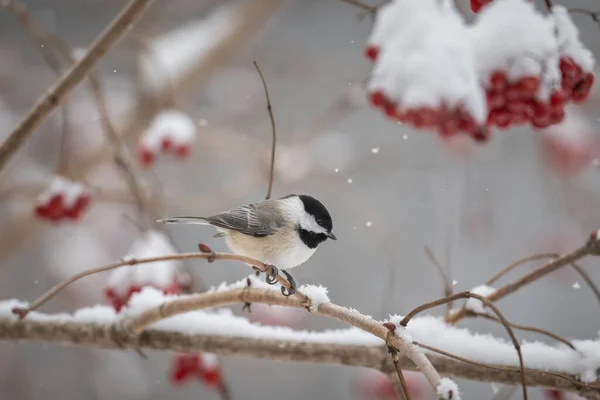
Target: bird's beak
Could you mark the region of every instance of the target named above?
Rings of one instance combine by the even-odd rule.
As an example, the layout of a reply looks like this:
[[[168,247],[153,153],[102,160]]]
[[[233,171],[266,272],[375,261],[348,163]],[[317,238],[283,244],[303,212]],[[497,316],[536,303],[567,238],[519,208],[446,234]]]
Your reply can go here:
[[[327,232],[329,233],[326,233],[326,235],[329,239],[336,240],[337,240],[336,236],[331,232]]]

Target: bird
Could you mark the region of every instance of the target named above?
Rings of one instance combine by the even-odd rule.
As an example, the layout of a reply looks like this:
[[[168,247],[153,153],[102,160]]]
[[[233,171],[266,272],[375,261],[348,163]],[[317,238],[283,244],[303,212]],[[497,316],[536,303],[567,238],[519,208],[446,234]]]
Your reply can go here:
[[[285,275],[290,284],[290,289],[280,288],[285,297],[293,295],[297,289],[296,281],[287,271],[303,264],[313,255],[320,244],[328,239],[337,240],[333,232],[333,223],[329,211],[318,199],[306,194],[290,194],[280,198],[264,200],[260,202],[245,205],[210,216],[201,217],[187,216],[170,217],[157,220],[158,223],[169,224],[192,224],[211,225],[219,231],[212,237],[224,238],[229,249],[236,254],[256,259],[271,267],[271,275],[267,275],[266,282],[270,284],[276,283],[279,270]]]

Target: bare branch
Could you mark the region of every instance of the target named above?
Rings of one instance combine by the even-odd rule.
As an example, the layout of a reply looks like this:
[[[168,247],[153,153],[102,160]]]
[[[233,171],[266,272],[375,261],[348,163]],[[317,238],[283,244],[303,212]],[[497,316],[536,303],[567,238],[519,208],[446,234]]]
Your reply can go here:
[[[375,14],[377,11],[378,7],[369,5],[357,0],[341,0],[344,2],[359,8],[371,14]]]
[[[266,199],[267,200],[271,198],[272,189],[274,178],[274,169],[276,150],[276,127],[269,94],[264,76],[259,66],[256,61],[253,61],[255,67],[260,76],[263,86],[265,94],[267,105],[267,109],[270,119],[272,130],[272,139],[271,154],[270,163],[269,180],[267,192]]]
[[[266,273],[270,270],[270,266],[252,258],[230,253],[215,253],[206,246],[205,250],[209,250],[196,253],[185,253],[162,256],[143,259],[133,259],[123,260],[106,265],[81,272],[59,283],[33,302],[25,309],[16,308],[12,312],[23,318],[30,312],[36,310],[69,285],[82,278],[95,274],[111,270],[125,266],[131,266],[169,260],[205,259],[211,262],[215,260],[221,260],[238,261],[252,266],[261,272]],[[294,296],[302,305],[310,307],[310,299],[300,291],[296,291]],[[279,274],[276,281],[288,289],[292,288],[289,282]]]
[[[586,243],[586,244],[570,252],[559,257],[544,265],[515,281],[499,288],[486,298],[491,301],[497,301],[527,285],[560,268],[570,264],[588,255],[600,255],[599,242],[593,233]],[[464,307],[450,314],[446,319],[446,322],[453,324],[467,316],[467,311]]]
[[[511,328],[538,333],[547,336],[565,344],[574,350],[577,350],[572,343],[566,339],[558,335],[546,330],[540,328],[529,326],[517,324],[509,322]],[[472,312],[474,316],[481,317],[495,322],[502,323],[502,321],[498,318],[486,313],[478,313]]]
[[[0,146],[0,170],[2,170],[10,158],[20,149],[35,130],[46,118],[64,99],[76,85],[80,83],[99,60],[123,36],[128,29],[142,14],[151,0],[130,0],[128,4],[101,34],[96,39],[84,57],[77,63],[43,96],[37,102],[27,115],[16,128]]]

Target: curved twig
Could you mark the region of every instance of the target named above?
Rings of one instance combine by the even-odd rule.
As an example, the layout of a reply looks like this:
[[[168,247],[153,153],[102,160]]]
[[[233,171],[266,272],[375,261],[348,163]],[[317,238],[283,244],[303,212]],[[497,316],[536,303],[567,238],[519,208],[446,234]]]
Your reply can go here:
[[[262,72],[256,61],[253,61],[255,67],[260,76],[263,86],[265,94],[267,105],[267,110],[269,114],[272,130],[272,141],[270,163],[269,180],[266,198],[268,201],[271,197],[272,189],[274,178],[274,169],[276,149],[276,127],[268,90],[266,82]]]
[[[538,333],[552,338],[558,341],[563,343],[572,349],[576,351],[578,350],[575,347],[571,342],[564,338],[558,335],[546,330],[539,328],[531,326],[522,325],[509,322],[509,324],[512,328],[521,330],[526,331]],[[472,314],[478,317],[482,317],[491,321],[502,323],[500,319],[492,315],[485,313],[480,313],[472,312]]]
[[[237,261],[250,265],[264,273],[268,271],[270,266],[252,258],[230,253],[199,252],[197,253],[185,253],[168,255],[142,259],[135,259],[123,260],[82,272],[75,275],[59,283],[52,288],[25,308],[15,308],[12,312],[23,318],[30,312],[36,310],[69,285],[82,278],[95,274],[115,269],[121,267],[171,260],[205,259]],[[295,292],[294,296],[299,302],[305,306],[310,306],[310,301],[308,297],[299,291]],[[276,278],[280,284],[288,289],[291,287],[290,282],[280,275]]]
[[[430,309],[454,300],[461,299],[475,298],[481,301],[488,307],[493,310],[505,328],[518,354],[523,391],[523,399],[527,400],[527,387],[525,373],[525,369],[520,345],[509,323],[497,307],[489,299],[477,294],[466,291],[421,305],[410,312],[401,320],[400,325],[406,327],[409,321],[420,312]]]

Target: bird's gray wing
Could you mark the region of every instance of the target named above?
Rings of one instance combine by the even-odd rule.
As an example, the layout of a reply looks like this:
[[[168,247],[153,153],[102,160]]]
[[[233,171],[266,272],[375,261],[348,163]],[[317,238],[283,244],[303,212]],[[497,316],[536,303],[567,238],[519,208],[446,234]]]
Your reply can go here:
[[[257,237],[263,237],[274,233],[280,227],[282,222],[278,215],[267,216],[261,209],[260,203],[246,205],[205,218],[211,225],[240,232],[249,235]]]

